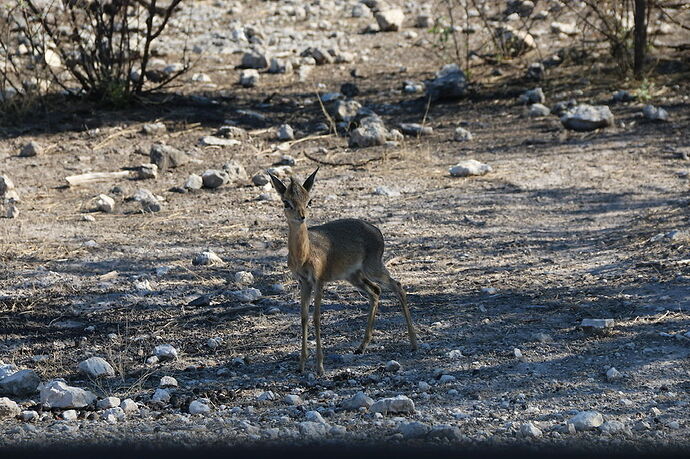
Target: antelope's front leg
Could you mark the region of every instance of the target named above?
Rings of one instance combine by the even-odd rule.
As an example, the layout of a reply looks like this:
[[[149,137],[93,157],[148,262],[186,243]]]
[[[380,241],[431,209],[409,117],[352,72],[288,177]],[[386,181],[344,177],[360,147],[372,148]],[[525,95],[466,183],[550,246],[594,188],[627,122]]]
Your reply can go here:
[[[323,287],[317,282],[315,295],[314,298],[314,320],[316,343],[316,371],[319,376],[323,376],[324,372],[323,360],[324,356],[321,338],[321,323],[320,308],[322,299]]]
[[[301,323],[302,335],[300,361],[300,372],[304,372],[307,358],[307,337],[308,331],[309,305],[311,301],[313,286],[307,280],[300,280],[300,294],[301,316]]]

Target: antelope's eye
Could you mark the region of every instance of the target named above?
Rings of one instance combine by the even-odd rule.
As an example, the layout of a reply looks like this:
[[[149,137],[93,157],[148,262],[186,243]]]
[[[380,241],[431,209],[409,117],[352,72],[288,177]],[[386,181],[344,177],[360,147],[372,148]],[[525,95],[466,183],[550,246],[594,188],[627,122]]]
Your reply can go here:
[[[311,207],[313,200],[309,200],[308,205],[307,203],[307,207]]]
[[[283,200],[284,208],[289,209],[293,208],[292,204],[288,201],[287,200]]]

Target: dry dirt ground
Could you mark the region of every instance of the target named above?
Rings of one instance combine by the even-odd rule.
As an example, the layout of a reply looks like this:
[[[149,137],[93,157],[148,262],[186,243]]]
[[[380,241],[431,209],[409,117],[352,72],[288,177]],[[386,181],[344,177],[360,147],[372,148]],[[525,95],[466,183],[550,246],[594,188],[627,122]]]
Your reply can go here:
[[[593,133],[565,133],[556,117],[532,119],[515,96],[534,85],[520,79],[525,66],[504,64],[504,77],[488,77],[490,69],[478,67],[473,74],[486,76],[463,101],[428,106],[423,97],[401,93],[402,81],[428,79],[444,62],[419,47],[401,44],[400,33],[357,35],[357,47],[369,49],[370,61],[316,67],[305,82],[292,75],[263,75],[260,87],[245,90],[236,84],[240,54],[201,59],[196,70],[209,73],[218,87],[201,91],[187,80],[166,100],[127,110],[98,110],[77,105],[64,112],[2,129],[0,171],[13,179],[22,198],[19,219],[0,219],[0,360],[37,371],[45,382],[56,377],[99,394],[134,398],[143,408],[125,421],[110,425],[83,409],[77,421],[64,421],[56,411],[33,423],[5,419],[0,425],[0,445],[146,442],[150,444],[233,444],[312,441],[296,428],[307,410],[318,410],[334,429],[317,441],[462,443],[482,446],[527,443],[539,446],[602,447],[688,447],[690,387],[690,238],[654,237],[689,228],[688,162],[681,157],[690,150],[687,73],[658,75],[651,102],[668,108],[672,121],[654,124],[641,118],[642,101],[612,105],[616,126]],[[364,334],[366,302],[347,285],[329,285],[322,308],[327,372],[322,379],[296,372],[300,332],[296,285],[286,267],[286,226],[279,201],[258,201],[262,189],[248,184],[181,194],[169,191],[189,176],[236,159],[251,175],[273,165],[285,152],[297,158],[293,170],[303,178],[317,166],[305,153],[323,163],[314,188],[313,224],[343,217],[363,218],[378,226],[386,238],[388,267],[406,288],[423,349],[410,352],[401,313],[391,296],[384,297],[371,347],[365,355],[352,354]],[[382,114],[388,125],[423,121],[434,129],[433,136],[406,139],[399,145],[350,150],[344,137],[324,136],[277,151],[274,127],[288,121],[302,137],[315,134],[314,125],[325,120],[314,93],[334,91],[350,80],[360,87],[359,101]],[[150,180],[120,180],[72,188],[63,186],[65,176],[91,171],[113,171],[145,163],[150,145],[160,141],[187,151],[195,160]],[[541,84],[549,102],[575,97],[582,102],[607,103],[613,91],[627,85],[604,71],[582,80],[586,67],[558,67]],[[360,391],[376,399],[403,394],[415,401],[416,413],[398,417],[340,410],[341,402]],[[621,432],[568,432],[566,421],[582,410],[594,410],[625,425]],[[251,133],[239,147],[200,147],[199,137],[213,133],[226,120],[233,120]],[[450,439],[408,439],[398,432],[401,421],[459,427]],[[247,305],[228,295],[238,271],[251,271],[264,298]],[[116,367],[117,377],[101,381],[86,380],[75,366],[91,355],[103,356]],[[447,167],[469,157],[490,164],[494,171],[478,178],[450,178]],[[160,213],[144,213],[125,199],[144,187],[165,198]],[[180,382],[169,405],[159,406],[148,401],[165,374]],[[608,335],[590,335],[578,326],[584,318],[613,318],[616,326]],[[169,343],[179,350],[178,360],[153,365],[145,363],[155,345]],[[226,262],[217,266],[192,266],[192,256],[209,248]],[[113,214],[96,213],[94,197],[102,192],[115,197],[118,208]],[[18,158],[19,147],[33,138],[49,149],[35,158]],[[209,398],[213,411],[205,417],[186,413],[190,399]],[[164,121],[169,132],[152,137],[139,133],[143,122]],[[540,438],[522,438],[519,428],[529,421],[544,432]],[[453,130],[462,125],[475,135],[470,142],[453,142]],[[300,394],[306,404],[295,408],[282,402],[285,394]],[[24,409],[41,410],[37,397],[18,400]],[[210,305],[190,306],[192,299],[211,293]],[[381,196],[372,191],[383,184],[401,195]],[[237,109],[261,112],[265,122],[242,115]],[[352,34],[367,22],[342,21]],[[391,359],[403,366],[396,374],[383,369]],[[623,377],[609,382],[605,374],[611,366]],[[266,1],[243,12],[260,16]],[[218,336],[223,344],[212,350],[206,342]],[[275,400],[257,400],[267,390],[276,394]],[[357,68],[365,77],[352,79],[350,69]],[[440,374],[456,377],[442,384]]]

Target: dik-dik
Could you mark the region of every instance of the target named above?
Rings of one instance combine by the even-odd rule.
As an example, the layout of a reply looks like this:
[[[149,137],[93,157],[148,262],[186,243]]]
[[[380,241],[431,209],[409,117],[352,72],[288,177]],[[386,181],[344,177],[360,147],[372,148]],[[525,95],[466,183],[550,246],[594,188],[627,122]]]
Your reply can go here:
[[[310,196],[318,168],[301,184],[292,178],[288,187],[274,175],[270,175],[274,187],[281,196],[288,225],[288,266],[300,284],[302,340],[300,359],[300,371],[304,372],[307,356],[307,341],[309,305],[313,296],[314,302],[314,320],[316,343],[316,370],[319,376],[324,374],[320,311],[324,284],[345,279],[369,299],[368,320],[363,340],[356,352],[362,354],[371,340],[375,318],[382,287],[394,292],[400,302],[407,325],[410,342],[413,350],[417,350],[417,338],[408,307],[405,293],[400,283],[392,278],[383,263],[384,240],[380,230],[367,222],[357,219],[340,219],[307,229],[306,220],[311,202]]]

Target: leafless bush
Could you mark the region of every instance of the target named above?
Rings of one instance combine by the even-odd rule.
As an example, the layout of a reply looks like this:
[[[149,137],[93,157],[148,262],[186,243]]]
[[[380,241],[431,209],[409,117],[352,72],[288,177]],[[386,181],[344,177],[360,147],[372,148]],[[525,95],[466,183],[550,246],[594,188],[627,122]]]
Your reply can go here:
[[[0,6],[0,51],[5,58],[0,58],[0,98],[8,102],[18,96],[25,101],[34,96],[57,90],[82,94],[99,101],[119,105],[143,93],[157,90],[168,85],[190,68],[186,47],[182,51],[182,67],[167,72],[149,69],[153,44],[162,34],[182,0],[167,0],[164,7],[159,0],[11,0]]]

